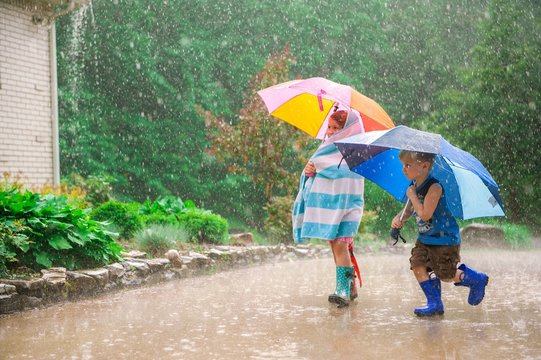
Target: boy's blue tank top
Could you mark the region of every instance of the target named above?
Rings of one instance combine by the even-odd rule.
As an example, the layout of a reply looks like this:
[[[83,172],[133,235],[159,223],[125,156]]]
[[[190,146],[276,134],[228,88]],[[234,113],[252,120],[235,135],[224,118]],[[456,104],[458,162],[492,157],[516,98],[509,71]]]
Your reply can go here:
[[[424,221],[413,211],[413,215],[417,223],[419,233],[418,240],[424,244],[431,245],[440,245],[453,246],[460,245],[461,241],[458,223],[449,210],[445,198],[444,190],[431,219]],[[429,176],[421,185],[417,187],[416,192],[422,204],[431,184],[440,183],[435,179]]]

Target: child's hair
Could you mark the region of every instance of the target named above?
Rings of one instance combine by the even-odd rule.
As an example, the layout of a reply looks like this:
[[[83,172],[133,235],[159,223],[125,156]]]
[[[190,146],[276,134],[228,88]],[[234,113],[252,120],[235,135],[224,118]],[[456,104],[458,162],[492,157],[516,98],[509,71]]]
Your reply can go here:
[[[341,127],[342,128],[344,127],[348,116],[348,112],[344,110],[338,110],[331,114],[330,118],[331,118],[338,123]]]
[[[409,158],[413,160],[417,160],[421,162],[426,162],[430,163],[430,168],[433,164],[435,159],[435,154],[431,153],[419,152],[407,150],[400,150],[399,155],[399,157],[401,160],[405,158]]]

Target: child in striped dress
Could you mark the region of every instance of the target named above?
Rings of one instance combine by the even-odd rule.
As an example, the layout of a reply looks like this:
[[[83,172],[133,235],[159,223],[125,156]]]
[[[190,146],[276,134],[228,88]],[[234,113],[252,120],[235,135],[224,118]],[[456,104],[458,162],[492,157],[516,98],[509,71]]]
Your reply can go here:
[[[354,270],[349,249],[353,242],[353,238],[359,227],[363,211],[364,178],[350,170],[346,164],[340,165],[342,157],[333,142],[343,138],[364,132],[358,113],[351,111],[340,110],[334,112],[329,118],[326,139],[314,154],[305,167],[301,177],[299,190],[293,210],[293,222],[294,240],[298,243],[310,238],[315,238],[328,240],[332,251],[336,269],[336,288],[334,293],[329,296],[328,301],[342,307],[348,306],[354,295]]]

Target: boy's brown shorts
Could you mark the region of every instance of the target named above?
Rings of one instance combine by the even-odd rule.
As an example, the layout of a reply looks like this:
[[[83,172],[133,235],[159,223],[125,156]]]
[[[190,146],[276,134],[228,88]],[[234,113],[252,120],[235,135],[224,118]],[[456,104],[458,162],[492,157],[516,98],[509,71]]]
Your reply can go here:
[[[433,271],[438,278],[443,279],[450,279],[455,276],[457,265],[460,261],[460,245],[454,246],[427,245],[417,241],[411,251],[410,264],[410,269],[417,266],[425,266],[429,272]]]

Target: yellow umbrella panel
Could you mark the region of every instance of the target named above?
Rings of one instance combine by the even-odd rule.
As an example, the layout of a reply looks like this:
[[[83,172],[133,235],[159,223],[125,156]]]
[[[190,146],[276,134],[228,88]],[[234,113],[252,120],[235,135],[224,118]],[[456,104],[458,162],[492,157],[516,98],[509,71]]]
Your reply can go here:
[[[311,94],[304,93],[294,97],[280,106],[270,114],[287,122],[314,137],[318,134],[319,130],[324,122],[335,102],[324,98],[318,99],[318,97]],[[323,110],[320,110],[320,105],[322,105]]]

